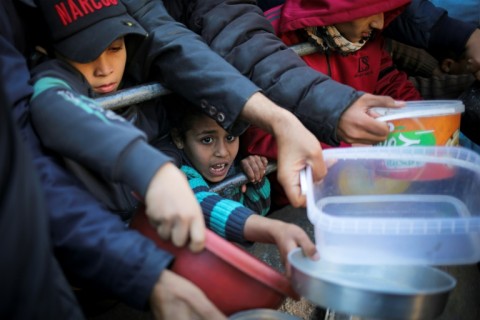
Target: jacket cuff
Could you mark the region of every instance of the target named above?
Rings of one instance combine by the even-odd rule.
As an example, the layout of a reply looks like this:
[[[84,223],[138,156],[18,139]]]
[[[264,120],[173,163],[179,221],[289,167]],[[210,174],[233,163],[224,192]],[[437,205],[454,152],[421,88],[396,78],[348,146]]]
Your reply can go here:
[[[160,167],[171,159],[158,150],[154,148],[141,139],[134,142],[122,156],[119,162],[115,175],[123,182],[130,186],[135,191],[144,197],[151,181],[153,177]]]
[[[166,251],[161,250],[157,248],[152,248],[149,253],[145,252],[145,259],[141,265],[141,268],[136,270],[136,275],[130,279],[126,279],[129,283],[128,288],[131,288],[125,294],[124,300],[133,307],[142,310],[148,310],[150,306],[149,304],[149,300],[155,285],[158,281],[160,276],[163,271],[169,268],[174,258],[171,254]]]

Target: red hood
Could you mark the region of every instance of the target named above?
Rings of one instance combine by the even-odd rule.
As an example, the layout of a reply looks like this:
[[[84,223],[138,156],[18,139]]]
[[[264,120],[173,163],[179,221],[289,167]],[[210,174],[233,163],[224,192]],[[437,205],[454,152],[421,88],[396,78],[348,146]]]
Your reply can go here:
[[[385,13],[385,26],[389,24],[394,18],[400,14],[405,6],[411,2],[411,0],[286,0],[281,11],[281,18],[274,23],[277,33],[279,34],[311,26],[326,26],[349,21],[383,12]],[[267,16],[275,11],[280,12],[279,7],[275,7],[265,13]]]

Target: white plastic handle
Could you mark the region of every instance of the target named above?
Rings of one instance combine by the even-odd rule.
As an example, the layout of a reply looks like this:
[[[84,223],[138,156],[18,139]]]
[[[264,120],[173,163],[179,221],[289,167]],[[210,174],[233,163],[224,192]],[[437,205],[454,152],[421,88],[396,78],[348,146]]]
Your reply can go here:
[[[306,168],[300,171],[300,182],[301,194],[306,196],[308,188],[307,177],[307,171],[308,167],[306,167]]]
[[[314,209],[313,188],[313,183],[312,170],[311,166],[307,166],[302,170],[300,172],[300,183],[301,191],[302,195],[306,195],[307,201],[307,215],[311,223],[315,224],[316,219],[313,213]]]

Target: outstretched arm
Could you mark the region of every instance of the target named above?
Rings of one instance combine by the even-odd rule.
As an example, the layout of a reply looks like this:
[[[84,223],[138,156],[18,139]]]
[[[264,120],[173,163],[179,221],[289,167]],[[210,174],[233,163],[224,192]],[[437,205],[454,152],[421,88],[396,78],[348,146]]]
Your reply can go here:
[[[240,242],[254,242],[271,243],[277,245],[281,255],[282,262],[286,263],[288,252],[297,247],[301,246],[306,255],[315,258],[316,248],[303,229],[296,225],[265,217],[257,214],[237,201],[224,198],[215,193],[208,190],[208,185],[198,172],[192,168],[184,165],[182,169],[186,174],[204,213],[207,224],[214,232],[231,241]],[[233,231],[237,231],[235,237]],[[287,273],[289,269],[286,264]]]
[[[245,237],[251,241],[265,243],[269,243],[276,244],[279,250],[281,260],[286,269],[287,276],[290,275],[290,269],[287,257],[289,252],[297,247],[301,247],[305,255],[313,259],[318,259],[319,257],[315,245],[308,236],[305,231],[295,224],[285,222],[256,215],[254,215],[247,219],[245,227]]]
[[[105,111],[94,101],[79,93],[80,89],[76,90],[74,85],[79,82],[74,75],[56,73],[47,67],[46,71],[39,69],[35,78],[34,91],[30,107],[33,124],[44,146],[60,155],[71,159],[101,175],[108,182],[123,182],[145,198],[148,217],[163,239],[171,238],[178,247],[189,243],[192,250],[201,250],[205,239],[203,219],[200,208],[182,173],[173,164],[169,163],[167,157],[147,143],[144,133],[122,118],[109,111]],[[170,188],[172,183],[176,183],[178,188]]]
[[[292,205],[296,207],[305,206],[306,200],[300,189],[300,172],[309,164],[312,168],[314,181],[318,181],[324,177],[326,173],[326,168],[323,160],[322,151],[319,142],[311,132],[307,130],[293,114],[286,110],[279,107],[260,93],[255,93],[248,101],[242,113],[242,118],[259,127],[264,129],[275,137],[278,145],[278,152],[277,171],[278,179],[285,191]]]

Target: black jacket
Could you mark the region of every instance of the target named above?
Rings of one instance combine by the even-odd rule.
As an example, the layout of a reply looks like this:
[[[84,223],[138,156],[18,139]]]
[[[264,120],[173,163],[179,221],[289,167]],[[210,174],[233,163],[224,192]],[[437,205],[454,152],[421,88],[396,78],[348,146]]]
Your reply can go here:
[[[285,46],[281,40],[274,35],[272,27],[254,1],[224,0],[179,1],[167,0],[163,2],[173,17],[201,36],[209,46],[264,91],[266,95],[281,106],[291,111],[320,139],[333,145],[339,143],[335,133],[337,124],[343,111],[351,105],[362,93],[336,82],[307,66],[296,53]],[[217,59],[201,68],[201,73],[191,74],[194,69],[188,64],[176,64],[177,78],[200,77],[205,79],[204,85],[210,87],[209,97],[195,96],[190,100],[198,105],[205,101],[205,107],[223,111],[227,119],[232,115],[238,114],[242,109],[237,106],[242,104],[248,95],[248,84]],[[161,0],[123,0],[131,12],[151,34],[153,29],[160,33],[158,14],[154,10],[160,10]],[[176,51],[191,56],[200,55],[200,51],[192,47],[191,51]],[[165,78],[166,74],[162,73],[162,79],[168,88],[175,84]],[[212,83],[208,75],[216,71],[218,81]],[[220,66],[229,73],[218,71]],[[197,92],[204,92],[204,88],[200,86]],[[163,27],[163,38],[168,31]],[[173,41],[177,34],[170,33]],[[147,63],[144,67],[149,68],[151,64]]]
[[[20,134],[19,128],[27,117],[26,108],[32,89],[28,84],[29,74],[25,59],[17,49],[23,50],[23,38],[18,27],[12,27],[17,23],[11,1],[5,0],[0,3],[0,161],[0,232],[1,236],[0,253],[0,319],[83,319],[80,309],[67,282],[54,257],[47,208],[37,174],[34,168],[30,151],[26,142]],[[12,115],[15,111],[16,117]]]

